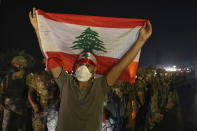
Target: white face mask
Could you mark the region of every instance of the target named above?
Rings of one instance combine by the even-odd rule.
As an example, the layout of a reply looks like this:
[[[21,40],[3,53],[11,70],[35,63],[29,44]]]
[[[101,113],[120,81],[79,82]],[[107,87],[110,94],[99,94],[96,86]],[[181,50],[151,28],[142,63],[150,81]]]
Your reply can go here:
[[[90,73],[88,68],[84,65],[83,65],[79,67],[78,67],[75,73],[75,77],[76,77],[78,81],[85,82],[89,80],[92,76],[92,73]]]

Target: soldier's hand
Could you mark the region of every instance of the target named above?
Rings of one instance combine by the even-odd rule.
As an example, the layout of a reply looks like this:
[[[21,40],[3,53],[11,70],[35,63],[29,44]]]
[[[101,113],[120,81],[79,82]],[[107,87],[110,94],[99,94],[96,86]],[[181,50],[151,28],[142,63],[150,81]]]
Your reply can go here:
[[[38,113],[39,111],[38,106],[36,105],[33,106],[33,111],[34,113]]]
[[[4,109],[4,107],[1,103],[0,105],[0,111],[3,111]]]
[[[104,123],[107,127],[110,127],[111,125],[109,121],[107,120],[105,120]]]
[[[36,14],[36,10],[37,9],[33,8],[33,12],[30,11],[29,14],[29,18],[32,25],[35,30],[39,29],[38,28],[37,19]]]
[[[140,30],[138,39],[144,41],[145,41],[151,36],[152,32],[152,27],[150,21],[148,21],[148,22],[144,24],[144,25]]]

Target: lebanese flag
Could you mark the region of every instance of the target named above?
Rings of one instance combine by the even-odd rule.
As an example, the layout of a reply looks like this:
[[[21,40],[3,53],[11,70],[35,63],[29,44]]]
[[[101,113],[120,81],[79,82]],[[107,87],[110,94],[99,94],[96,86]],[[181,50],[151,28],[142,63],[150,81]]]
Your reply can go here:
[[[85,15],[63,14],[51,13],[45,12],[41,10],[37,10],[37,17],[40,39],[41,37],[41,48],[47,60],[47,70],[61,65],[67,71],[72,71],[75,63],[78,56],[84,49],[73,49],[72,47],[77,43],[83,42],[84,36],[93,35],[93,39],[91,36],[91,41],[95,42],[100,43],[99,47],[92,51],[96,55],[97,65],[97,70],[96,74],[105,75],[121,58],[134,44],[137,40],[140,28],[142,27],[147,20],[141,19],[117,18],[111,17],[89,16]],[[120,80],[122,80],[134,83],[135,82],[136,74],[140,55],[140,51],[133,61],[123,73],[120,77]],[[77,45],[77,47],[81,47],[81,45]],[[92,31],[87,31],[88,28]],[[56,63],[58,59],[58,64]],[[90,39],[87,40],[90,41]]]

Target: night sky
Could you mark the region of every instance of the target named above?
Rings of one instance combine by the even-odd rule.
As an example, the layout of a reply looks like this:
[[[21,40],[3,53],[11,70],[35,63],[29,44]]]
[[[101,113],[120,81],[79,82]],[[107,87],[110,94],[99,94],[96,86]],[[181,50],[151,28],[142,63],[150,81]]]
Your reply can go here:
[[[197,8],[195,3],[192,3],[187,0],[183,2],[177,1],[169,2],[171,1],[159,1],[156,3],[149,0],[145,2],[141,0],[127,2],[123,0],[120,0],[117,2],[107,0],[104,2],[95,1],[87,2],[78,2],[81,0],[72,0],[71,2],[64,0],[65,1],[53,0],[54,1],[48,0],[49,1],[41,0],[25,0],[29,2],[11,2],[14,0],[1,0],[0,11],[0,17],[1,25],[0,23],[1,36],[0,43],[1,45],[0,50],[1,52],[5,51],[9,49],[25,49],[29,53],[38,58],[42,58],[42,56],[38,44],[35,33],[29,21],[28,12],[34,7],[35,7],[44,11],[56,13],[79,14],[86,15],[105,16],[114,17],[129,18],[150,19],[153,29],[153,33],[150,39],[146,43],[143,47],[140,59],[140,66],[146,66],[151,64],[182,65],[191,65],[195,57],[197,57]]]

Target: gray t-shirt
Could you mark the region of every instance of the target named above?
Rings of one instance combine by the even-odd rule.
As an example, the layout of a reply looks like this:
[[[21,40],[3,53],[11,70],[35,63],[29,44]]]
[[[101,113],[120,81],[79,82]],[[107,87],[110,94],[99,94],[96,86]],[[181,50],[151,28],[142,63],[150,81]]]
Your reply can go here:
[[[63,70],[62,71],[60,75],[56,80],[60,90],[60,94],[61,100],[59,114],[58,123],[56,131],[101,131],[102,121],[102,116],[103,106],[107,92],[111,89],[107,86],[106,77],[102,77],[92,80],[87,87],[86,87],[81,91],[78,86],[78,82],[77,82],[76,78],[68,74]]]

